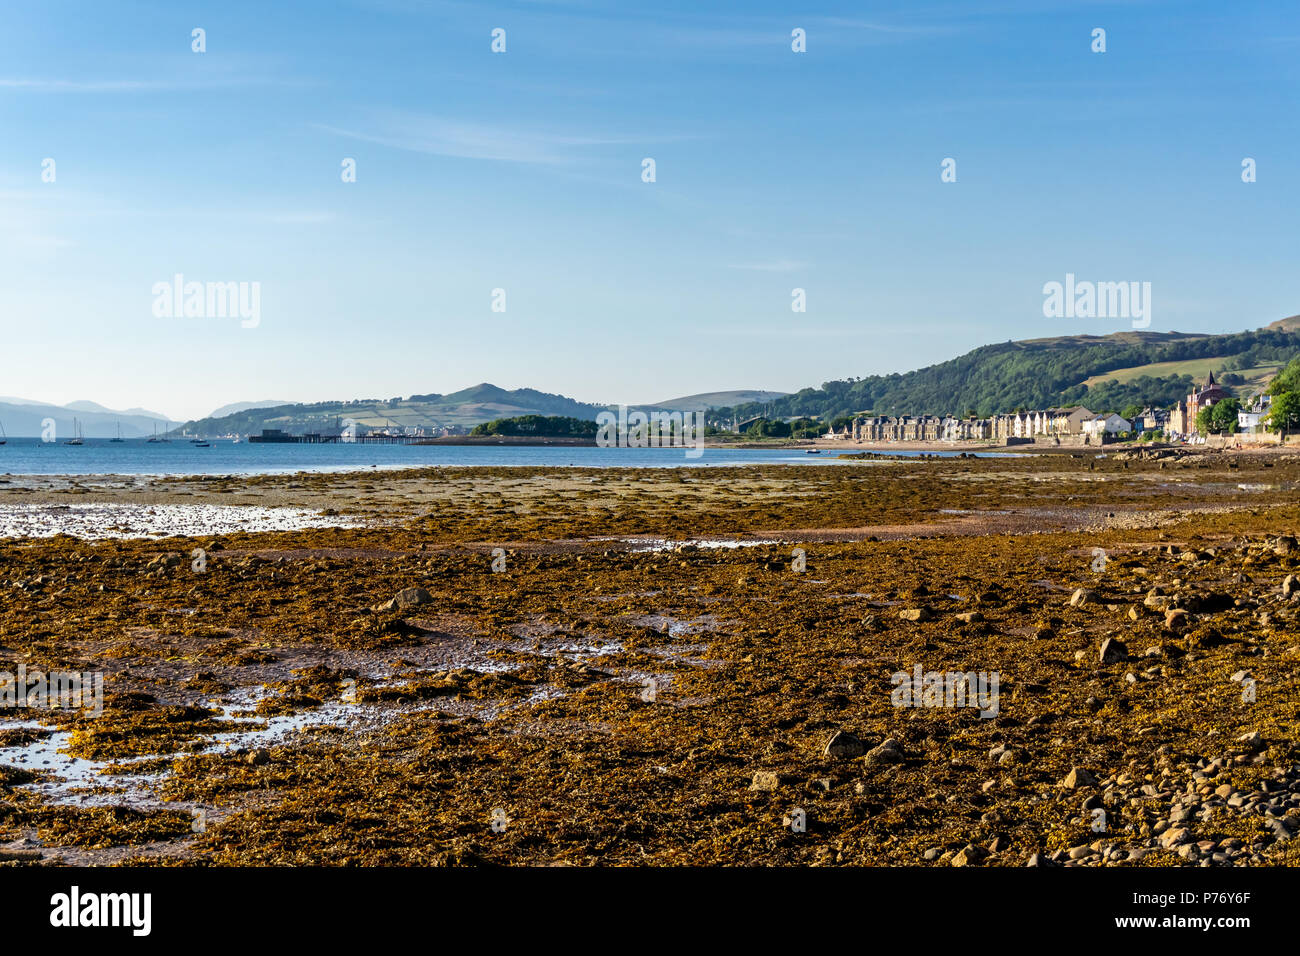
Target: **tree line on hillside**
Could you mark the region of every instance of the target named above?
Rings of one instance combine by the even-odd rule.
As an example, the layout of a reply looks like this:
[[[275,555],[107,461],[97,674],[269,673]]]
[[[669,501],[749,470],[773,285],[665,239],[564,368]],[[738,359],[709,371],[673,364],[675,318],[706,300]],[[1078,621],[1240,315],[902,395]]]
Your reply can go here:
[[[498,419],[476,425],[470,432],[471,436],[515,436],[557,438],[584,438],[595,439],[598,425],[595,421],[562,416],[525,415],[509,418]]]
[[[746,428],[745,435],[752,438],[788,438],[801,439],[818,437],[827,431],[827,423],[805,418],[789,422],[764,418],[755,421]],[[708,429],[705,434],[716,433],[716,429]]]

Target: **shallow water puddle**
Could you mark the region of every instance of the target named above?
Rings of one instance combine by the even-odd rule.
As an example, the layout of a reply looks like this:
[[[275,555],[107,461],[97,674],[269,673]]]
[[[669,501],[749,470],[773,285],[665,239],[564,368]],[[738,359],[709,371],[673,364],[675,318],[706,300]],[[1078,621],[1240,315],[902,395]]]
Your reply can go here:
[[[597,639],[590,643],[576,642],[569,642],[551,645],[549,649],[577,660],[584,660],[600,658],[621,652],[624,648],[623,643],[616,641],[602,642]]]
[[[638,546],[631,549],[631,553],[646,553],[671,551],[684,546],[702,549],[731,549],[780,544],[775,540],[704,539],[685,539],[679,540],[656,538],[616,538],[604,537],[593,540],[606,541],[617,541]]]
[[[18,504],[0,506],[0,538],[21,537],[50,537],[63,533],[84,539],[103,539],[110,538],[145,539],[181,536],[199,537],[240,532],[290,531],[319,528],[353,528],[365,526],[363,521],[338,515],[326,516],[307,508],[192,504],[162,505],[106,504],[72,504],[66,505]]]
[[[711,614],[702,615],[689,622],[670,615],[656,613],[632,618],[629,623],[635,626],[646,627],[665,633],[671,637],[687,636],[713,630],[717,625],[716,617]]]
[[[329,702],[309,712],[273,717],[237,717],[233,714],[251,709],[258,701],[251,695],[241,695],[234,703],[217,705],[222,714],[218,719],[231,724],[233,729],[202,737],[197,750],[104,760],[88,760],[65,753],[72,732],[55,730],[37,740],[0,749],[0,764],[34,772],[48,772],[48,777],[18,787],[38,794],[51,804],[90,806],[129,806],[139,808],[180,807],[184,804],[163,801],[155,795],[155,786],[169,774],[104,773],[109,766],[121,767],[182,758],[197,753],[225,749],[254,749],[280,743],[289,735],[309,727],[342,726],[367,718],[379,718],[378,708],[345,702]],[[49,730],[37,721],[0,721],[0,730]]]

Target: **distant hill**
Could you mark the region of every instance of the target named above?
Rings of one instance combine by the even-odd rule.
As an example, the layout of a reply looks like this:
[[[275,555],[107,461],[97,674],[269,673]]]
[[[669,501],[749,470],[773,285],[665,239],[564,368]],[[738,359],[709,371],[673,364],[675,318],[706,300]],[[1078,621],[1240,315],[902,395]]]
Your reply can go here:
[[[42,433],[45,419],[54,419],[57,437],[71,437],[74,433],[74,418],[80,425],[86,438],[116,438],[119,422],[123,438],[135,438],[151,436],[156,432],[163,433],[175,427],[177,423],[159,414],[136,409],[122,412],[106,409],[94,403],[81,401],[62,406],[20,400],[0,400],[0,424],[9,437],[39,437]]]
[[[411,396],[411,400],[426,399],[433,414],[449,424],[470,425],[502,418],[533,414],[547,416],[594,417],[604,406],[580,402],[563,396],[525,388],[508,391],[487,383],[483,383],[448,395]]]
[[[1175,332],[1125,331],[1103,336],[1075,335],[1008,342],[980,347],[957,358],[911,372],[830,382],[767,402],[748,402],[715,412],[719,421],[764,415],[776,418],[817,415],[826,421],[863,412],[886,415],[955,414],[991,414],[1062,405],[1084,404],[1094,411],[1120,410],[1131,404],[1167,407],[1179,400],[1211,370],[1229,388],[1247,396],[1267,382],[1279,367],[1300,353],[1300,316],[1291,316],[1254,331],[1220,335]]]
[[[161,421],[170,421],[167,415],[138,407],[124,410],[111,409],[91,401],[82,400],[69,403],[63,407],[67,409],[79,412],[85,412],[118,416],[126,416]]]
[[[212,416],[186,423],[183,430],[191,435],[258,434],[265,428],[278,428],[290,433],[319,432],[326,434],[337,433],[348,419],[365,429],[419,427],[429,429],[452,428],[467,430],[476,424],[527,415],[556,416],[593,419],[605,406],[584,403],[562,396],[529,389],[506,390],[487,382],[447,395],[433,393],[381,399],[282,404],[270,407],[253,407],[220,416]]]
[[[747,389],[703,393],[670,399],[645,406],[638,405],[637,408],[672,410],[707,410],[754,402],[767,402],[789,394],[784,392]]]
[[[311,403],[241,403],[216,410],[211,416],[186,423],[182,431],[192,435],[259,434],[263,429],[276,428],[292,433],[317,432],[328,434],[338,432],[349,419],[365,429],[420,427],[427,429],[451,428],[466,431],[479,424],[528,416],[558,417],[594,420],[597,414],[613,406],[581,402],[561,395],[525,388],[507,390],[489,383],[482,383],[450,394],[430,393],[391,398]],[[697,394],[637,408],[648,410],[683,410],[706,409],[740,401],[763,401],[780,397],[786,393],[756,390],[738,390]]]
[[[219,418],[247,410],[282,406],[292,404],[284,400],[263,400],[261,401],[248,401],[232,403],[218,408],[209,414],[207,418]]]

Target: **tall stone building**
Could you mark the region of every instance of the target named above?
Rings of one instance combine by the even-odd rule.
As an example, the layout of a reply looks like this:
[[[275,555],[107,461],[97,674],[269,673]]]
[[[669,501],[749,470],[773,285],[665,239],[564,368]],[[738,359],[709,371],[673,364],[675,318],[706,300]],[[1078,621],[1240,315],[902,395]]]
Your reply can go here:
[[[1230,397],[1227,391],[1218,386],[1211,371],[1204,385],[1191,393],[1171,411],[1169,423],[1171,430],[1181,435],[1190,435],[1197,431],[1196,423],[1199,412],[1203,409],[1211,407],[1219,401]]]

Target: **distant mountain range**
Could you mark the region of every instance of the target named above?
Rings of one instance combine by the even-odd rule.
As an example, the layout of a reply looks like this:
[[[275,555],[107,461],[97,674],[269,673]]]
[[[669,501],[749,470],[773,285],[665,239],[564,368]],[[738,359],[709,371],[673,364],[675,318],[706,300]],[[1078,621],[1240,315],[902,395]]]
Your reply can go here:
[[[0,423],[11,436],[35,436],[41,433],[43,419],[54,418],[59,436],[73,435],[73,418],[80,422],[86,437],[114,438],[120,421],[123,438],[151,437],[156,423],[158,432],[208,436],[259,434],[263,429],[278,428],[290,433],[316,432],[335,433],[350,419],[366,429],[411,427],[465,429],[496,419],[530,415],[562,416],[591,419],[610,406],[588,403],[532,389],[507,390],[485,383],[450,394],[428,393],[395,398],[299,403],[271,400],[237,402],[222,406],[204,418],[183,423],[144,409],[113,410],[89,401],[78,401],[62,407],[19,398],[0,397]],[[769,400],[785,393],[757,390],[736,390],[697,394],[636,407],[648,410],[703,410],[737,402]]]
[[[70,437],[74,435],[74,423],[79,424],[86,438],[115,438],[120,424],[122,438],[135,438],[152,436],[156,430],[160,434],[176,427],[178,423],[161,414],[144,409],[113,410],[89,401],[76,401],[63,406],[6,396],[0,398],[0,424],[8,436],[41,436],[46,418],[54,420],[57,437]]]
[[[1168,407],[1212,371],[1222,384],[1242,395],[1253,394],[1300,351],[1300,316],[1291,316],[1258,330],[1219,335],[1174,332],[1126,331],[1103,336],[1070,335],[985,345],[954,359],[914,371],[831,382],[794,393],[746,389],[701,393],[633,407],[645,410],[705,410],[718,422],[764,415],[775,418],[818,417],[825,421],[860,413],[895,415],[994,413],[1083,403],[1094,411],[1118,411],[1132,404]],[[113,437],[120,421],[123,437],[148,437],[155,428],[204,436],[257,434],[270,427],[293,433],[336,433],[350,420],[365,429],[421,427],[427,430],[463,430],[496,419],[533,415],[591,419],[615,405],[589,403],[528,388],[509,390],[484,383],[449,394],[432,393],[390,398],[298,403],[266,401],[231,403],[181,427],[160,414],[139,408],[117,411],[83,400],[63,407],[0,396],[0,424],[13,436],[40,435],[43,418],[54,418],[60,435],[71,435],[73,416],[80,420],[86,437]]]

